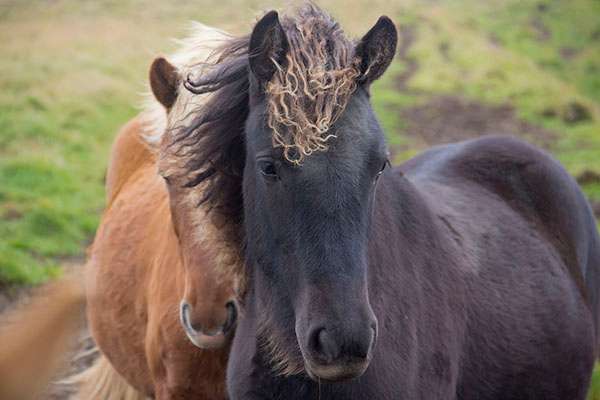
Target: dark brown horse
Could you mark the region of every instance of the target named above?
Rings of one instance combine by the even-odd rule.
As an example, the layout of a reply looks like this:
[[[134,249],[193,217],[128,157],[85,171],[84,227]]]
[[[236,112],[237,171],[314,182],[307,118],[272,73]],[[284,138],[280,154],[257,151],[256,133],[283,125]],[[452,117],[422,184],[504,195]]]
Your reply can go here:
[[[180,149],[181,161],[188,171],[185,187],[204,187],[204,202],[235,236],[244,237],[247,286],[244,305],[228,363],[228,388],[231,399],[558,399],[584,399],[595,358],[598,337],[600,242],[590,208],[576,183],[550,155],[515,139],[494,137],[435,148],[397,168],[388,168],[385,138],[369,103],[369,85],[383,74],[395,54],[397,35],[393,22],[383,16],[359,42],[350,42],[331,18],[314,6],[306,6],[295,15],[280,20],[276,12],[269,12],[258,22],[249,38],[230,41],[211,70],[187,78],[186,87],[195,94],[211,93],[211,99],[194,113],[194,119],[172,132],[171,148]]]

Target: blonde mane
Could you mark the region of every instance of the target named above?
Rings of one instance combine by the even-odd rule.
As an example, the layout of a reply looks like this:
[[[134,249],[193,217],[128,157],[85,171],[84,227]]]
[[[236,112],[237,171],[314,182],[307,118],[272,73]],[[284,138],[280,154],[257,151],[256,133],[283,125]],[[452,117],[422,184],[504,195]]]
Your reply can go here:
[[[189,30],[189,34],[185,39],[175,40],[178,48],[174,53],[166,57],[169,62],[176,67],[181,78],[176,101],[168,116],[165,110],[164,106],[159,103],[149,89],[144,93],[143,108],[141,115],[143,138],[155,149],[162,139],[163,135],[170,123],[176,120],[180,122],[190,117],[192,112],[208,100],[205,95],[195,95],[186,90],[183,84],[188,74],[198,74],[198,66],[204,63],[231,38],[229,34],[216,28],[197,22],[192,22]]]

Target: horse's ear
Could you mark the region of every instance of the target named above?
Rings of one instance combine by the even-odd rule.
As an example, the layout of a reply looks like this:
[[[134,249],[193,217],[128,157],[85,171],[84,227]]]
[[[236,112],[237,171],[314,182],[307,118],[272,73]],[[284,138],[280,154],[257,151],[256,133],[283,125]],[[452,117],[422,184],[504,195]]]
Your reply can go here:
[[[274,62],[280,65],[284,64],[289,47],[288,39],[282,26],[281,25],[276,11],[270,11],[258,21],[254,28],[250,38],[249,47],[249,63],[250,69],[259,82],[263,84],[270,81],[277,68]]]
[[[367,85],[376,80],[383,74],[393,60],[396,50],[398,39],[397,29],[392,21],[386,16],[382,16],[357,45],[355,53],[358,57],[360,61],[359,67],[361,74],[359,78],[359,82]]]
[[[164,58],[162,57],[157,57],[153,62],[151,66],[149,76],[151,89],[156,99],[168,110],[173,106],[177,97],[177,91],[180,78],[177,69]]]

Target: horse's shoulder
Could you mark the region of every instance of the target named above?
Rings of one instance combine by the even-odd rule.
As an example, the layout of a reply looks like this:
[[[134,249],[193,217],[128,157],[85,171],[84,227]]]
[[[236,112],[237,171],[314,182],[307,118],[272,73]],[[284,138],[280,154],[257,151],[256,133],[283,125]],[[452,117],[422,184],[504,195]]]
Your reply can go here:
[[[119,132],[112,145],[109,162],[106,174],[106,197],[109,204],[123,186],[130,176],[143,165],[152,164],[156,162],[156,156],[154,152],[146,142],[143,137],[143,122],[139,116],[129,121]]]

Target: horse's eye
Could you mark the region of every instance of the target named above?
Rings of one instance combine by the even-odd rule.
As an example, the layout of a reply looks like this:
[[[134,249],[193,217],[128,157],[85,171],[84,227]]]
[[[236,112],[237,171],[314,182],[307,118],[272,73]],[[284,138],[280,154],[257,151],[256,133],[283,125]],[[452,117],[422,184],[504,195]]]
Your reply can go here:
[[[388,165],[389,164],[389,160],[385,160],[378,173],[377,174],[377,178],[383,173],[385,169]]]
[[[276,165],[271,161],[267,160],[259,160],[258,165],[259,169],[263,176],[269,179],[275,179],[278,177]]]

